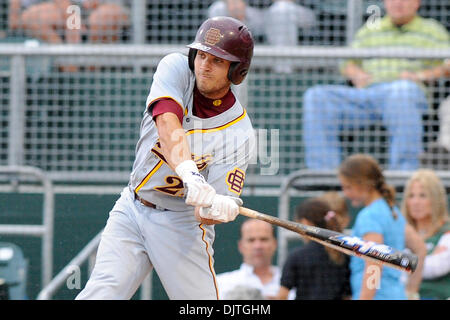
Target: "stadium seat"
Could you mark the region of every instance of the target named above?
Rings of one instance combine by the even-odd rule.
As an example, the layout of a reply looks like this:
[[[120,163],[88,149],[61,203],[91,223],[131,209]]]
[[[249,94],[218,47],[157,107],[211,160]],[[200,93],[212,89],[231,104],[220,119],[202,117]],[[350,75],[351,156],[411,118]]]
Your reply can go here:
[[[0,300],[9,300],[9,288],[5,280],[6,279],[0,278]]]
[[[12,243],[0,242],[0,279],[4,279],[6,286],[9,290],[8,297],[12,300],[23,300],[27,299],[26,288],[28,266],[28,262],[23,253],[22,249],[18,246]]]

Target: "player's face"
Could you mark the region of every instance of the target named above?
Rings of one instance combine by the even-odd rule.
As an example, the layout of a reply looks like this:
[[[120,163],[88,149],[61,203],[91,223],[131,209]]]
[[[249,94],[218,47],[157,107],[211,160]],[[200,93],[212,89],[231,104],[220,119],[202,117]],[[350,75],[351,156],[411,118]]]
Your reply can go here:
[[[223,59],[202,51],[198,50],[194,63],[194,67],[197,87],[204,96],[211,99],[218,99],[223,97],[229,90],[231,83],[227,77],[229,68],[231,63],[230,61]]]
[[[415,181],[411,184],[411,188],[406,200],[408,211],[410,215],[413,219],[417,221],[431,218],[432,207],[431,204],[431,200],[428,194],[419,181]]]
[[[266,267],[270,265],[277,246],[273,233],[272,225],[262,221],[249,220],[242,228],[242,234],[239,243],[239,250],[243,257],[244,262],[255,267]]]

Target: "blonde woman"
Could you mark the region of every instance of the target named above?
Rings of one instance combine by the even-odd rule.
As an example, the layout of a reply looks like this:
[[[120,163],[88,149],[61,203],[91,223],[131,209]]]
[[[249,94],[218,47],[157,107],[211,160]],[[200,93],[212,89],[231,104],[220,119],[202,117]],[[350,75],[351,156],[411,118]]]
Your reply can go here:
[[[447,199],[446,191],[441,181],[434,171],[427,169],[421,169],[414,172],[405,185],[404,196],[402,204],[402,210],[408,222],[415,228],[425,241],[427,246],[427,254],[424,265],[422,282],[419,292],[422,299],[446,299],[450,298],[450,226]]]

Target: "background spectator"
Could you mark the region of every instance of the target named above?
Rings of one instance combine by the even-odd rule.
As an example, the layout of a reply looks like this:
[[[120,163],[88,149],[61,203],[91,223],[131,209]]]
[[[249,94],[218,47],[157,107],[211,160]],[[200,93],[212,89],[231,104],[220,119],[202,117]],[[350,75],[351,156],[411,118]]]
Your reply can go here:
[[[329,191],[320,196],[319,198],[326,201],[329,205],[331,210],[336,213],[336,218],[340,225],[342,232],[349,226],[351,218],[349,213],[349,209],[345,198],[341,196],[338,192],[333,191]]]
[[[9,13],[9,28],[13,31],[17,31],[24,30],[25,34],[51,44],[70,43],[80,43],[82,40],[82,35],[87,34],[90,42],[97,43],[109,43],[118,41],[124,28],[129,26],[129,11],[125,5],[125,0],[58,0],[51,1],[29,0],[10,0]],[[80,27],[67,28],[67,22],[70,16],[77,13],[67,9],[72,5],[77,5],[80,9],[79,13]]]
[[[63,44],[61,43],[77,44],[81,42],[82,38],[82,25],[78,28],[67,28],[67,21],[72,13],[66,9],[73,4],[70,0],[47,1],[33,0],[10,0],[9,13],[9,29],[12,34],[19,34],[24,33],[25,36],[31,37],[50,44]],[[65,72],[76,72],[79,67],[69,64],[64,64],[59,66],[59,70]]]
[[[433,168],[436,170],[449,170],[450,166],[450,96],[449,96],[441,102],[438,109],[439,127],[439,131],[437,141],[429,144],[428,151],[421,156],[421,163],[423,167]],[[441,75],[445,78],[450,79],[450,59],[447,59],[443,70],[438,69],[436,73],[441,72]]]
[[[250,6],[248,6],[245,0],[220,0],[212,3],[207,12],[208,17],[221,16],[230,16],[235,18],[245,23],[252,33],[254,37],[258,37],[264,35],[264,14],[262,9]]]
[[[351,284],[353,299],[362,299],[399,300],[407,298],[406,290],[410,294],[417,294],[420,284],[424,257],[426,253],[425,245],[415,230],[408,224],[395,203],[395,189],[386,183],[382,170],[376,160],[367,155],[356,154],[345,159],[339,169],[338,175],[344,194],[351,202],[353,207],[363,207],[358,213],[352,229],[353,235],[368,241],[384,244],[402,251],[406,246],[419,256],[419,263],[415,272],[410,276],[407,289],[401,280],[401,271],[391,268],[385,268],[374,262],[365,261],[358,257],[351,257],[350,267],[351,273]]]
[[[77,28],[71,29],[66,27],[66,21],[71,13],[67,13],[67,8],[74,3],[69,0],[48,1],[30,0],[10,0],[9,13],[9,27],[13,32],[23,30],[27,35],[41,40],[48,43],[55,44],[59,44],[64,42],[71,43],[79,43],[81,40],[81,29]]]
[[[292,251],[289,255],[283,268],[280,284],[280,288],[277,299],[287,299],[289,295],[289,291],[294,288],[296,292],[295,300],[337,300],[346,299],[351,296],[349,278],[350,274],[349,265],[349,257],[342,253],[333,249],[325,247],[318,243],[304,239],[306,244]],[[303,224],[333,230],[338,232],[342,232],[342,228],[338,220],[338,216],[324,199],[317,198],[313,198],[304,201],[296,208],[295,213],[296,221]]]
[[[412,175],[405,185],[404,197],[402,204],[402,211],[406,217],[407,221],[413,226],[424,240],[427,247],[427,255],[425,259],[423,271],[423,278],[420,289],[420,297],[424,299],[446,299],[450,298],[450,227],[447,198],[446,191],[441,181],[434,171],[427,169],[420,169],[412,174]]]
[[[427,99],[422,82],[431,79],[436,75],[427,71],[442,65],[442,61],[435,60],[385,59],[368,59],[347,61],[341,69],[344,76],[351,81],[353,87],[342,85],[319,85],[307,90],[304,95],[304,113],[303,122],[306,166],[311,169],[335,169],[341,161],[341,152],[339,138],[341,130],[366,127],[376,122],[382,122],[389,135],[389,157],[388,168],[394,170],[413,170],[419,167],[419,156],[422,151],[422,114],[427,108]],[[353,48],[400,47],[421,48],[447,48],[449,44],[449,35],[445,28],[435,20],[423,18],[417,15],[421,0],[384,0],[387,15],[380,20],[377,27],[368,22],[358,31],[352,44]]]
[[[265,298],[273,298],[278,292],[281,272],[277,266],[272,265],[272,260],[277,247],[277,242],[274,233],[274,229],[272,225],[266,222],[254,219],[246,219],[241,226],[241,237],[238,243],[238,249],[243,259],[240,269],[216,275],[219,289],[219,298],[224,299],[231,290],[238,286],[242,286],[259,289]]]
[[[111,43],[118,42],[121,38],[123,30],[130,26],[129,15],[129,10],[126,5],[125,0],[78,0],[77,2],[81,2],[82,6],[86,13],[87,17],[88,38],[91,43]]]
[[[237,286],[227,292],[223,299],[224,300],[263,300],[265,299],[260,289],[252,287],[243,286],[241,285],[237,285]]]
[[[256,37],[265,37],[269,45],[284,46],[294,46],[298,45],[299,39],[299,29],[312,27],[317,23],[314,11],[298,4],[291,0],[273,0],[271,5],[266,8],[258,8],[250,6],[243,0],[220,0],[214,2],[208,9],[208,17],[219,16],[231,16],[246,23],[249,28]]]
[[[295,3],[295,1],[289,0],[273,0],[273,4],[266,9],[264,19],[265,34],[268,44],[275,46],[297,46],[299,43],[300,29],[307,29],[316,25],[316,18],[314,12],[310,9]],[[294,70],[293,66],[287,61],[277,61],[273,71],[280,73],[292,73]]]
[[[267,40],[270,45],[283,46],[295,46],[299,44],[300,33],[299,32],[300,29],[310,28],[316,25],[317,23],[314,11],[306,7],[298,5],[292,0],[273,0],[273,4],[268,7],[265,12],[264,23],[264,29]]]

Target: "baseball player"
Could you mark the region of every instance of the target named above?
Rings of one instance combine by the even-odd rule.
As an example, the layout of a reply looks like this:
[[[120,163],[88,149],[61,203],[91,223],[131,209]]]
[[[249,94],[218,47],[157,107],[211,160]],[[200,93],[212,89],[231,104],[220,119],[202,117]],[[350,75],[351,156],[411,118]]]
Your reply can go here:
[[[247,27],[241,21],[228,17],[215,17],[205,21],[199,28],[194,42],[190,44],[188,56],[177,53],[167,55],[160,62],[154,75],[140,129],[140,138],[136,147],[136,157],[128,185],[124,189],[109,215],[98,250],[95,266],[86,286],[76,298],[81,299],[130,299],[153,267],[156,271],[170,299],[217,299],[218,295],[213,256],[214,224],[233,221],[238,214],[242,202],[239,198],[242,191],[247,167],[254,148],[254,133],[248,114],[236,98],[232,84],[238,84],[243,81],[248,71],[253,53],[253,38]]]

